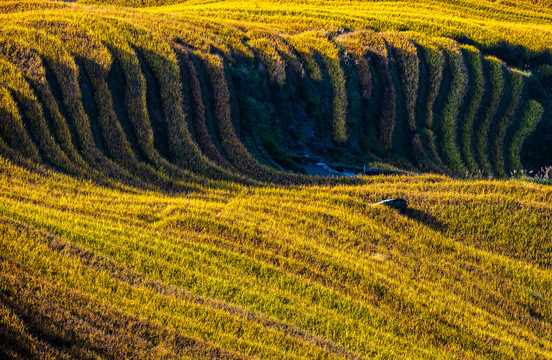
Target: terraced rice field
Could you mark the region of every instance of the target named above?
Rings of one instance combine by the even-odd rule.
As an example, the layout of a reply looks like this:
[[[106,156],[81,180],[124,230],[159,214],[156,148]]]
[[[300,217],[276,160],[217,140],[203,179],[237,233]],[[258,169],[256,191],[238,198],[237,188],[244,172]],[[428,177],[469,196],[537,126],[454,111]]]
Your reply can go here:
[[[524,178],[507,180],[514,174],[551,165],[552,12],[548,1],[252,1],[112,1],[0,1],[0,358],[364,359],[431,358],[547,359],[552,357],[551,187]],[[333,166],[357,170],[371,164],[407,171],[407,175],[338,178],[313,176],[307,172],[309,161],[323,161]],[[394,196],[406,199],[410,207],[404,212],[372,204]]]
[[[499,181],[456,181],[436,176],[411,177],[405,176],[363,178],[364,185],[344,186],[198,188],[178,197],[127,188],[110,189],[55,174],[37,174],[4,162],[0,180],[2,191],[0,278],[0,352],[10,357],[59,358],[124,357],[151,358],[274,358],[297,359],[330,358],[549,358],[552,351],[551,265],[551,192],[549,186]],[[406,213],[369,204],[398,195],[411,203]]]
[[[529,24],[546,34],[545,12],[522,10],[514,17],[505,6],[489,5],[488,17],[515,20],[515,28],[505,19],[501,29],[486,28],[485,37],[469,35],[478,22],[473,9],[443,3],[440,10],[423,10],[435,16],[445,10],[462,37],[441,27],[423,28],[434,20],[422,18],[412,27],[390,21],[397,13],[418,16],[423,9],[400,9],[398,4],[374,3],[368,12],[356,2],[302,4],[219,2],[205,4],[193,2],[170,6],[137,9],[50,2],[2,2],[2,84],[3,110],[9,130],[2,134],[4,153],[46,164],[71,175],[111,179],[129,184],[156,188],[177,187],[181,179],[198,177],[244,181],[241,177],[277,183],[301,183],[309,180],[277,170],[300,170],[299,156],[310,152],[325,158],[325,153],[345,154],[330,161],[354,158],[359,166],[369,160],[388,162],[406,169],[428,170],[463,177],[469,174],[504,177],[525,168],[540,169],[550,158],[543,137],[549,133],[550,123],[544,115],[550,101],[541,78],[534,74],[551,62],[547,36],[529,40],[519,17],[525,13]],[[521,158],[524,142],[538,128],[531,145],[546,157]],[[470,25],[460,26],[452,8],[470,17]],[[514,49],[501,60],[505,45]]]

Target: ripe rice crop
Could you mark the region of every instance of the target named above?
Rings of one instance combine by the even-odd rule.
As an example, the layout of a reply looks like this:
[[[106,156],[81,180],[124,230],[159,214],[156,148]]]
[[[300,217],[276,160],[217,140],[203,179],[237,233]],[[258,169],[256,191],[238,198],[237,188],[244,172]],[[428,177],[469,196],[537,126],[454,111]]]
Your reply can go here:
[[[480,167],[484,174],[491,175],[492,173],[490,162],[488,159],[488,143],[489,131],[499,105],[503,93],[504,83],[504,73],[503,66],[498,58],[485,58],[489,70],[489,90],[491,95],[487,99],[488,102],[486,111],[482,120],[476,130],[476,150]]]
[[[345,75],[341,67],[338,49],[326,38],[317,33],[306,33],[301,36],[300,40],[311,49],[316,51],[321,57],[324,65],[329,74],[330,82],[333,89],[333,139],[336,144],[344,144],[347,140],[347,127],[346,120],[347,98],[345,86]]]
[[[526,79],[524,75],[517,71],[508,71],[508,78],[511,88],[511,98],[506,110],[496,127],[496,133],[492,143],[493,161],[495,168],[495,174],[499,177],[506,178],[506,174],[504,158],[504,143],[507,131],[512,125],[513,119],[522,99]]]
[[[436,39],[436,44],[441,45],[448,60],[448,67],[450,68],[451,78],[450,90],[446,100],[438,127],[439,131],[440,146],[439,148],[444,162],[456,175],[461,176],[465,173],[465,168],[462,162],[456,137],[459,123],[459,111],[465,100],[468,83],[468,74],[464,58],[460,46],[456,42],[445,39]]]
[[[470,71],[472,84],[471,89],[472,94],[466,109],[462,122],[461,135],[462,153],[464,161],[469,172],[474,174],[478,172],[479,168],[474,157],[472,140],[475,136],[474,126],[476,118],[485,94],[485,79],[483,69],[482,57],[479,50],[471,46],[462,46]]]
[[[145,0],[9,1],[0,1],[0,358],[70,359],[74,358],[205,359],[546,359],[552,357],[552,218],[552,193],[545,177],[530,179],[529,175],[550,165],[550,134],[552,19],[549,0],[504,2],[312,0],[208,1]],[[407,207],[401,211],[376,203],[393,198],[405,199]]]
[[[550,275],[540,267],[550,263],[548,243],[540,241],[551,230],[546,211],[550,194],[546,187],[514,182],[458,181],[438,176],[365,178],[365,185],[353,186],[287,188],[269,187],[200,190],[179,198],[149,192],[108,189],[56,174],[40,175],[5,162],[0,177],[2,212],[0,245],[2,273],[0,302],[7,313],[0,328],[22,329],[10,332],[18,345],[39,340],[43,346],[35,348],[42,353],[105,354],[142,352],[154,357],[157,350],[200,356],[201,351],[220,351],[229,357],[362,358],[374,353],[403,357],[446,356],[454,354],[511,358],[512,353],[524,352],[537,357],[550,353],[550,309],[542,299],[550,298]],[[392,195],[408,198],[411,208],[405,217],[388,208],[373,207],[368,204]],[[468,239],[486,239],[484,222],[499,223],[488,242]],[[23,326],[31,316],[43,333],[28,333]],[[46,331],[68,339],[62,347],[49,342]],[[113,336],[121,340],[106,349],[105,337]],[[500,347],[487,341],[489,326]],[[188,338],[183,342],[172,342],[173,336]],[[126,347],[127,339],[143,345]]]
[[[413,132],[416,130],[415,107],[417,98],[419,78],[419,59],[415,45],[408,37],[397,32],[385,34],[386,40],[395,53],[395,59],[397,60],[402,84],[405,92],[408,123],[410,131]]]
[[[40,156],[36,147],[25,130],[25,127],[22,121],[21,115],[15,102],[9,90],[3,86],[0,89],[0,100],[2,114],[0,126],[2,131],[2,139],[7,142],[7,145],[11,145],[13,148],[17,144],[22,156],[34,161],[40,161]]]
[[[21,70],[5,60],[0,60],[0,84],[9,89],[15,96],[12,101],[8,98],[8,104],[16,100],[20,105],[25,116],[25,119],[31,119],[35,120],[22,126],[18,124],[20,128],[19,132],[24,131],[22,127],[27,127],[31,135],[22,137],[36,142],[43,152],[44,159],[55,166],[66,167],[70,167],[70,162],[54,140],[47,126],[42,107],[37,98],[34,92],[22,74]],[[19,119],[16,114],[15,120]]]
[[[268,64],[268,70],[272,81],[280,85],[284,85],[286,80],[286,63],[279,54],[275,46],[268,40],[264,38],[260,38],[249,41],[249,45],[257,50],[264,63]]]
[[[381,34],[372,32],[362,32],[358,34],[369,49],[369,57],[374,59],[374,63],[376,70],[380,76],[380,80],[382,88],[382,98],[380,104],[379,122],[378,126],[379,138],[384,148],[390,148],[392,145],[392,139],[396,124],[396,94],[389,68],[389,54],[387,44],[384,38]]]
[[[478,149],[486,148],[489,137],[496,138],[489,131],[503,114],[494,114],[498,99],[481,95],[479,67],[467,67],[457,44],[448,39],[432,35],[445,35],[431,26],[432,36],[426,36],[428,29],[413,32],[352,30],[350,26],[368,23],[351,21],[332,8],[327,8],[328,17],[311,18],[313,8],[299,6],[305,17],[301,20],[296,12],[285,18],[279,4],[269,2],[263,3],[272,11],[253,18],[248,17],[258,11],[248,5],[241,10],[225,2],[218,8],[205,5],[187,8],[184,4],[140,10],[116,7],[102,8],[91,6],[88,13],[81,12],[78,5],[58,11],[44,4],[46,10],[40,11],[37,3],[27,3],[32,14],[28,15],[24,6],[11,9],[10,20],[0,19],[5,34],[25,44],[21,51],[38,55],[60,84],[58,90],[40,74],[31,79],[41,94],[39,100],[52,118],[52,137],[68,159],[63,167],[76,174],[96,172],[101,168],[110,169],[108,177],[133,184],[133,173],[140,172],[142,179],[137,182],[178,181],[179,177],[201,177],[234,180],[226,156],[251,159],[251,165],[262,152],[268,164],[278,170],[283,168],[257,142],[260,153],[249,154],[246,147],[237,155],[209,147],[208,137],[222,136],[198,123],[203,144],[199,147],[190,129],[195,129],[195,119],[184,108],[199,109],[209,100],[197,97],[198,89],[194,90],[194,105],[182,94],[187,85],[180,62],[184,52],[197,52],[199,57],[219,55],[224,68],[229,65],[249,66],[253,60],[266,69],[275,85],[286,86],[291,75],[291,89],[282,88],[283,96],[294,90],[297,103],[290,106],[301,114],[290,127],[303,128],[302,118],[314,118],[320,123],[331,119],[331,145],[342,148],[353,147],[360,139],[369,156],[385,157],[390,152],[424,168],[464,176],[467,166],[471,172],[490,173],[491,164],[479,150],[479,164],[470,161],[468,135],[473,119],[482,118],[476,137]],[[347,94],[349,84],[342,66],[350,52],[360,81],[360,94],[372,109],[379,107],[379,112],[367,116],[361,135],[348,142],[349,131],[356,131],[357,94],[352,93],[350,105]],[[313,81],[331,85],[331,104],[325,103],[325,96],[319,99],[302,99],[294,84],[304,76],[305,70]],[[117,107],[122,95],[112,92],[109,77],[120,64],[125,81],[124,110]],[[240,97],[234,97],[232,81],[228,78],[230,115],[236,127],[237,145],[242,131],[239,124]],[[411,139],[393,143],[394,135],[400,109],[405,109]],[[393,16],[375,23],[381,29],[392,29],[401,23]],[[92,99],[78,79],[84,70],[91,87]],[[377,15],[390,11],[405,12],[379,3],[374,10]],[[286,31],[274,22],[276,17],[295,23]],[[470,99],[466,97],[469,77],[478,85]],[[478,115],[478,100],[489,103],[486,115]],[[417,116],[418,97],[423,91],[425,107]],[[351,2],[348,9],[362,18],[359,4]],[[399,81],[393,80],[391,61],[396,61]],[[290,177],[270,172],[263,180]],[[460,10],[443,3],[443,9],[454,15]],[[309,26],[315,29],[328,21],[334,23],[316,31],[307,31]],[[277,152],[283,155],[292,144],[283,144]],[[461,117],[455,109],[463,105],[467,114]],[[314,138],[304,128],[298,137]],[[482,44],[472,50],[491,49],[489,44]],[[44,47],[44,40],[52,38],[52,48]],[[451,76],[443,88],[443,73]],[[429,77],[420,82],[420,70]],[[268,171],[252,171],[247,165],[249,175]],[[41,34],[40,29],[49,29],[50,35]],[[265,133],[263,141],[274,142]],[[352,129],[348,129],[347,120],[350,115]],[[278,121],[278,117],[270,115],[270,121]],[[219,9],[231,9],[223,14]],[[306,100],[312,105],[300,104]]]
[[[520,122],[512,138],[509,151],[510,168],[514,171],[518,171],[522,170],[520,155],[523,142],[528,134],[535,129],[542,116],[544,111],[541,105],[531,99],[526,106]]]

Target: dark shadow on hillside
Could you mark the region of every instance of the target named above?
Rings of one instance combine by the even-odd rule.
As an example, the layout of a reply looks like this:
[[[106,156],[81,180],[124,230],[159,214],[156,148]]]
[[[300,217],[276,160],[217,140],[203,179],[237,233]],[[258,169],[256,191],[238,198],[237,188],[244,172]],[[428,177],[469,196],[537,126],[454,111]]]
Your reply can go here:
[[[408,208],[402,212],[405,216],[412,220],[416,221],[425,225],[436,231],[443,232],[447,230],[447,228],[445,224],[441,222],[434,216],[426,212],[416,209],[412,208]]]

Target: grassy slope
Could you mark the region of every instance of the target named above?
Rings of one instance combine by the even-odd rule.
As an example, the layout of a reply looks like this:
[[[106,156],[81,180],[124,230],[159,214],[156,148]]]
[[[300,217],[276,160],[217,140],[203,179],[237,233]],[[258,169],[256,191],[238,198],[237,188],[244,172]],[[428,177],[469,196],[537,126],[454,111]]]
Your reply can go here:
[[[311,28],[315,28],[334,31],[344,27],[352,29],[365,28],[375,28],[379,30],[412,30],[439,36],[466,38],[488,46],[498,45],[503,41],[537,51],[550,49],[551,39],[547,34],[551,32],[550,20],[552,16],[547,8],[532,5],[528,2],[518,1],[513,4],[504,4],[485,0],[467,1],[441,1],[371,2],[366,12],[366,1],[343,1],[339,0],[327,1],[314,0],[304,1],[264,1],[248,2],[237,0],[229,1],[190,1],[183,4],[150,8],[145,11],[163,14],[170,14],[192,18],[207,17],[221,21],[239,21],[243,23],[264,23],[270,27],[288,31],[292,29],[299,31]]]
[[[3,161],[0,176],[0,251],[0,303],[1,307],[0,328],[13,336],[15,340],[1,345],[0,354],[21,351],[27,341],[37,342],[56,355],[81,351],[103,355],[127,352],[154,359],[159,353],[200,355],[200,351],[225,351],[229,357],[310,359],[314,358],[425,357],[547,358],[552,356],[551,243],[546,240],[552,229],[549,187],[510,181],[456,181],[437,176],[367,178],[363,186],[282,188],[262,187],[237,187],[233,190],[199,189],[180,198],[129,189],[112,190],[53,174],[37,175]],[[372,207],[370,203],[400,195],[410,201],[410,209],[403,215],[384,207]],[[141,337],[139,348],[124,348],[124,340]],[[175,336],[191,338],[179,348]],[[105,342],[109,334],[121,342]],[[142,331],[133,330],[139,323]]]
[[[110,170],[108,177],[139,186],[182,188],[181,177],[194,178],[182,168],[203,177],[241,181],[236,172],[259,180],[280,183],[302,183],[304,178],[268,169],[297,168],[292,151],[307,143],[299,153],[338,154],[328,161],[346,161],[359,155],[356,165],[378,157],[406,168],[423,168],[465,176],[458,147],[462,141],[460,107],[468,91],[471,68],[465,65],[458,41],[434,36],[445,35],[473,43],[486,52],[502,55],[509,67],[529,63],[529,67],[551,62],[545,54],[552,47],[546,38],[530,40],[522,35],[524,26],[540,25],[546,16],[532,10],[522,10],[516,15],[503,6],[435,4],[431,9],[405,6],[383,7],[369,17],[359,2],[351,1],[337,7],[335,3],[258,3],[256,7],[238,2],[192,3],[142,9],[74,4],[3,1],[0,28],[7,39],[0,43],[1,57],[8,61],[0,85],[27,96],[19,99],[24,117],[42,120],[29,122],[30,136],[47,163],[63,171],[81,176],[90,172],[74,161],[85,159],[94,171]],[[415,121],[418,94],[430,91],[437,100],[429,111],[438,121]],[[371,95],[351,83],[354,76],[368,72],[374,71],[374,86],[384,93]],[[521,107],[531,98],[542,104],[550,100],[540,89],[541,84],[534,75]],[[370,104],[372,120],[359,132],[356,127],[361,95]],[[434,64],[430,58],[420,61],[421,48],[432,43],[446,56],[443,64]],[[504,29],[481,28],[482,8]],[[352,38],[360,49],[365,48],[354,63],[345,48]],[[415,30],[419,32],[371,32],[369,36],[354,29],[363,28]],[[505,162],[492,156],[493,164],[485,160],[485,170],[493,166],[506,175]],[[39,58],[31,65],[51,77],[26,71],[25,56]],[[515,132],[522,114],[513,112],[517,118],[507,123],[505,133]],[[442,69],[444,79],[420,79],[420,74],[432,73]],[[418,21],[408,24],[389,20],[398,13]],[[493,134],[486,130],[473,135],[484,145]],[[278,73],[278,80],[269,87],[262,79]],[[447,28],[434,23],[447,12]],[[432,167],[424,152],[432,152],[436,162]],[[289,103],[289,109],[280,112],[281,103]],[[33,88],[39,90],[39,99],[34,100]],[[532,130],[520,137],[521,146]],[[510,53],[502,52],[505,43],[509,44]],[[540,144],[547,135],[543,132],[538,136]],[[51,127],[55,137],[45,135]],[[491,124],[494,111],[485,122]]]
[[[340,42],[315,32],[306,35],[328,46],[304,46],[288,34],[315,29],[366,28],[412,30],[442,36],[471,39],[483,49],[497,52],[502,41],[525,48],[522,57],[532,63],[536,52],[552,50],[551,13],[529,2],[518,2],[515,7],[493,2],[371,2],[369,13],[363,1],[212,2],[189,1],[184,4],[138,10],[72,4],[0,1],[2,34],[28,53],[24,60],[35,59],[37,75],[2,52],[2,67],[11,71],[0,74],[0,151],[28,168],[24,168],[0,157],[0,358],[202,358],[239,359],[476,358],[531,359],[552,357],[552,242],[552,190],[547,186],[515,181],[461,181],[439,176],[365,177],[354,184],[267,186],[253,180],[275,177],[278,183],[307,182],[305,178],[279,173],[257,163],[239,139],[234,117],[228,65],[252,61],[251,30],[279,51],[264,55],[280,86],[303,86],[296,95],[319,83],[295,83],[298,72],[311,78],[332,72],[327,82],[335,95],[327,100],[335,143],[345,140],[343,109],[348,103],[336,53]],[[543,114],[542,106],[532,100],[520,109],[510,148],[503,150],[511,167],[519,170],[521,144]],[[196,115],[189,134],[179,69],[193,67],[198,71],[192,103]],[[46,152],[67,154],[95,170],[83,176],[74,170],[75,179],[32,163],[64,164]],[[68,126],[48,141],[27,127],[31,111],[44,114],[43,127]],[[135,140],[131,148],[141,147],[144,160],[128,158],[117,152],[115,135]],[[88,86],[105,114],[89,118],[78,91]],[[393,196],[407,199],[411,207],[404,214],[370,204]],[[121,90],[111,86],[108,74],[114,56],[127,80]],[[125,91],[123,109],[115,110],[108,100],[110,91]],[[102,135],[115,155],[107,159],[97,144]],[[172,135],[164,152],[155,147],[162,132]],[[84,85],[78,66],[89,74],[103,72]],[[167,128],[152,134],[148,120]],[[26,30],[48,26],[57,29],[47,33]],[[23,8],[31,11],[46,6],[52,10],[15,14]],[[257,76],[246,65],[234,72]],[[91,126],[103,126],[104,134],[90,134]],[[356,56],[369,52],[362,42]],[[152,91],[161,99],[152,104]],[[158,189],[183,192],[170,195]],[[173,185],[166,189],[159,179]]]

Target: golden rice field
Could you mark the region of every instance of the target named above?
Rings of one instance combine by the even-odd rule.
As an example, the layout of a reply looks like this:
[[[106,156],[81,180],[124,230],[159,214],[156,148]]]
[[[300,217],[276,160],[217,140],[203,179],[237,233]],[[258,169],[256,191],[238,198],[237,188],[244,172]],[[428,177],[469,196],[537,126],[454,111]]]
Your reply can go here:
[[[552,4],[547,0],[486,1],[234,0],[80,0],[74,1],[0,0],[0,359],[552,359],[552,161]],[[404,198],[410,206],[403,212],[374,203],[391,198]],[[334,173],[356,172],[357,176],[328,177],[318,163],[330,164]],[[386,175],[362,175],[364,166],[395,170]]]
[[[439,176],[362,177],[363,185],[279,187],[265,186],[199,187],[179,197],[129,188],[110,188],[52,173],[28,171],[3,160],[1,173],[0,256],[0,353],[9,358],[161,358],[288,359],[441,358],[544,359],[552,356],[552,276],[551,269],[552,192],[549,186],[513,181],[461,181]],[[405,214],[371,203],[399,195],[411,203]]]

